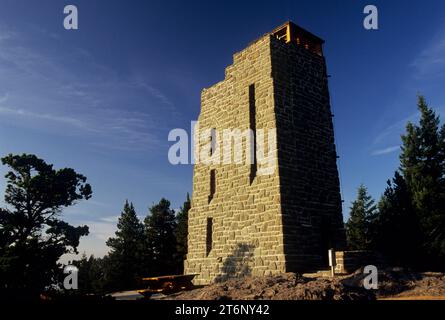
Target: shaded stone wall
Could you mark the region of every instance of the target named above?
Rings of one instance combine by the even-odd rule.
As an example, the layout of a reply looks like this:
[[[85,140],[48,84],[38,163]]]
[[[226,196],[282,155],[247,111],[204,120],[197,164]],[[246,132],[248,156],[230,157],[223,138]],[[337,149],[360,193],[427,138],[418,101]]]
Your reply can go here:
[[[281,189],[283,229],[287,271],[307,271],[316,270],[327,266],[327,252],[331,247],[340,250],[345,249],[346,243],[341,204],[340,189],[330,101],[325,60],[323,56],[316,54],[294,43],[285,43],[272,38],[272,74],[274,79],[275,109],[277,121],[277,136],[280,183]]]
[[[349,274],[353,273],[359,269],[364,267],[368,265],[373,265],[381,269],[387,267],[387,264],[381,255],[371,251],[342,251],[338,252],[335,252],[336,261],[335,272],[338,274]]]
[[[297,45],[282,42],[271,35],[266,35],[235,55],[233,64],[226,68],[225,80],[203,90],[201,100],[201,112],[198,120],[200,132],[206,129],[248,129],[252,126],[249,114],[249,87],[255,86],[255,129],[276,129],[277,143],[272,149],[277,158],[277,169],[271,175],[258,175],[251,181],[251,164],[196,164],[194,169],[192,207],[189,214],[188,252],[185,267],[185,274],[196,273],[195,284],[205,284],[235,276],[252,275],[258,276],[293,271],[306,271],[324,266],[323,260],[329,248],[342,249],[345,244],[334,139],[324,58]],[[210,198],[212,169],[215,176],[214,194]],[[201,141],[199,148],[206,142]]]

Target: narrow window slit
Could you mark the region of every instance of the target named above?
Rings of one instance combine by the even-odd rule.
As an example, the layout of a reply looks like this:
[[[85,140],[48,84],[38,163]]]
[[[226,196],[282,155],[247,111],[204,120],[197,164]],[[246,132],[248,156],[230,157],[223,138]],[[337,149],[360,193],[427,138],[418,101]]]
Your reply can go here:
[[[212,249],[213,243],[213,219],[214,218],[210,217],[208,219],[207,217],[207,221],[206,240],[206,255],[208,256],[210,253]]]
[[[253,157],[251,162],[250,177],[250,183],[252,184],[257,174],[257,148],[256,125],[256,104],[255,89],[255,85],[253,84],[249,86],[249,113],[250,129],[253,134],[251,144],[251,157]]]
[[[213,168],[210,172],[210,194],[208,197],[208,201],[209,205],[210,203],[214,197],[214,195],[216,191],[216,170],[214,169]]]

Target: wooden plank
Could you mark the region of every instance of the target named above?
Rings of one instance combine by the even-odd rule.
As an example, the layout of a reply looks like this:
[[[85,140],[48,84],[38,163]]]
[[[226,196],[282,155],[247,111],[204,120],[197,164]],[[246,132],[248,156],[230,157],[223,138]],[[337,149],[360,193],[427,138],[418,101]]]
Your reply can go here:
[[[185,278],[188,279],[193,279],[197,274],[190,274],[186,275],[170,275],[166,276],[152,277],[142,278],[143,281],[149,281],[153,280],[157,281],[168,280]]]

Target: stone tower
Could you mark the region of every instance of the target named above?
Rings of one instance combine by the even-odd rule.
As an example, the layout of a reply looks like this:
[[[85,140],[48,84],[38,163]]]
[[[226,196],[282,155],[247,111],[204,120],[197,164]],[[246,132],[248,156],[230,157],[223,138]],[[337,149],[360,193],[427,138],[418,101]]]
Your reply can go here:
[[[245,49],[233,55],[233,64],[226,68],[224,80],[201,92],[201,112],[198,120],[199,130],[249,129],[255,132],[260,129],[270,129],[277,133],[274,145],[268,147],[275,160],[276,168],[272,173],[258,175],[259,166],[254,156],[253,163],[196,163],[194,169],[192,207],[189,214],[188,252],[185,267],[185,274],[199,274],[195,279],[195,284],[205,284],[231,277],[247,275],[265,275],[289,272],[313,271],[327,267],[327,252],[330,247],[341,251],[345,244],[338,171],[326,67],[322,49],[323,40],[293,23],[288,22],[252,43]],[[233,143],[244,145],[249,142],[237,140]],[[195,146],[200,147],[206,142],[198,141]]]

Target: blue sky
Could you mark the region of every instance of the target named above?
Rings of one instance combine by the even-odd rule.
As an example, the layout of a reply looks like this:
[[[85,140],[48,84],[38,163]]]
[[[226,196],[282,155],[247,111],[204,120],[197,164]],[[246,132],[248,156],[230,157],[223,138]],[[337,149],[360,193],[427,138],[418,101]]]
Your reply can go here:
[[[201,89],[223,79],[225,66],[232,64],[232,54],[244,48],[251,41],[290,19],[325,39],[325,51],[330,77],[330,88],[335,125],[345,216],[359,184],[364,183],[375,198],[379,197],[398,164],[400,136],[408,119],[416,121],[416,93],[422,92],[441,115],[445,110],[445,3],[441,1],[365,1],[353,0],[331,1],[115,1],[41,1],[0,0],[0,154],[15,153],[34,153],[58,167],[71,167],[87,176],[93,187],[94,198],[64,211],[64,218],[75,225],[86,224],[90,226],[91,235],[82,240],[80,250],[101,256],[106,252],[105,240],[113,234],[117,217],[126,199],[133,201],[140,216],[145,216],[149,206],[163,197],[171,200],[173,208],[179,208],[192,186],[192,166],[173,167],[168,161],[168,132],[174,128],[188,128],[199,114]],[[366,31],[362,25],[365,4],[374,4],[379,8],[380,27],[379,31]],[[63,6],[74,3],[79,9],[79,30],[69,32],[63,28]],[[4,179],[0,179],[0,190],[4,190]]]

